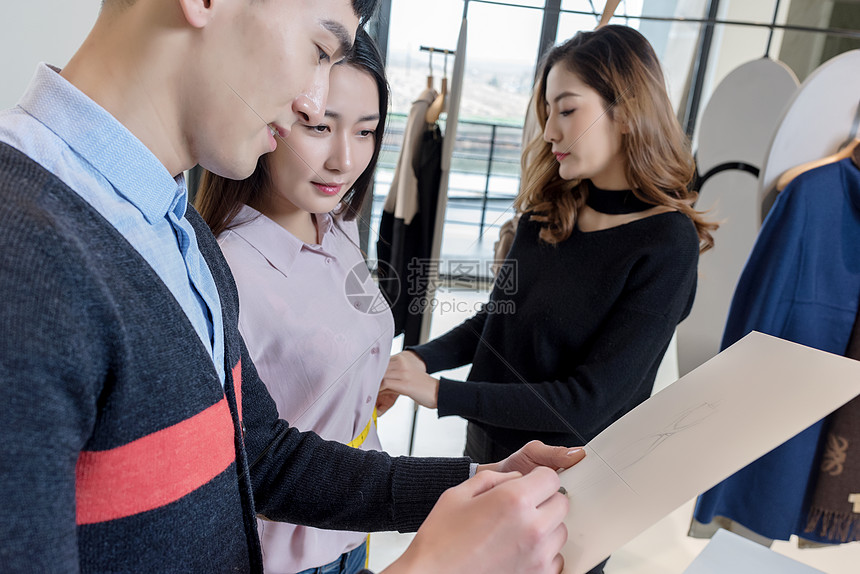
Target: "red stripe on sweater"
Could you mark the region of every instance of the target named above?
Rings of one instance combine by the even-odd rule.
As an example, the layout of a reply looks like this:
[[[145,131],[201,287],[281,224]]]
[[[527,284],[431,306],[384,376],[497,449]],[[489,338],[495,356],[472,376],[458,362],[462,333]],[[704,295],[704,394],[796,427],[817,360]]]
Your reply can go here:
[[[106,451],[82,451],[77,462],[76,475],[76,491],[77,525],[83,525],[123,518],[165,506],[196,490],[224,471],[235,459],[234,428],[226,398],[191,418],[122,446]]]

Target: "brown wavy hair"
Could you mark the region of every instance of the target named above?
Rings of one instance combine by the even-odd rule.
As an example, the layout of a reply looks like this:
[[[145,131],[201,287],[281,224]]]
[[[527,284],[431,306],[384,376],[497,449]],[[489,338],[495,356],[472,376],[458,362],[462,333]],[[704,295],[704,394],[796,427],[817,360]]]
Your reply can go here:
[[[255,205],[264,193],[272,193],[271,187],[272,183],[268,165],[270,153],[261,157],[253,174],[244,180],[231,180],[204,170],[195,200],[195,207],[209,226],[215,236],[230,228],[243,205]],[[380,156],[387,114],[389,91],[382,58],[372,39],[364,29],[358,28],[353,48],[339,65],[350,66],[367,73],[374,79],[379,95],[379,123],[374,135],[374,149],[369,164],[344,196],[333,213],[346,221],[356,219],[372,185],[376,165]]]
[[[702,253],[713,246],[712,232],[719,226],[703,219],[703,214],[692,207],[698,195],[688,189],[696,170],[689,143],[673,112],[658,59],[649,42],[636,30],[624,26],[608,25],[595,31],[581,32],[548,52],[544,58],[534,97],[534,110],[542,132],[525,147],[522,157],[523,189],[515,204],[519,212],[533,211],[531,219],[543,223],[540,238],[552,244],[564,241],[572,232],[578,213],[584,202],[588,187],[583,180],[565,180],[560,177],[556,159],[551,150],[551,145],[542,139],[547,120],[546,84],[548,75],[554,65],[563,65],[599,94],[604,101],[609,118],[624,123],[627,133],[622,134],[622,154],[626,159],[626,176],[636,197],[650,204],[670,207],[688,216],[696,226]]]

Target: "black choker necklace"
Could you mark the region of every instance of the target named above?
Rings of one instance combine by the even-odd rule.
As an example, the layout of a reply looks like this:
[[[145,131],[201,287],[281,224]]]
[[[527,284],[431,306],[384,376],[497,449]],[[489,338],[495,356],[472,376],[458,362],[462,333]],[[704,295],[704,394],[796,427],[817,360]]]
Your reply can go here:
[[[597,188],[594,184],[589,181],[586,200],[586,204],[597,212],[614,215],[619,214],[626,214],[644,211],[655,206],[639,199],[633,194],[632,190],[605,190]]]

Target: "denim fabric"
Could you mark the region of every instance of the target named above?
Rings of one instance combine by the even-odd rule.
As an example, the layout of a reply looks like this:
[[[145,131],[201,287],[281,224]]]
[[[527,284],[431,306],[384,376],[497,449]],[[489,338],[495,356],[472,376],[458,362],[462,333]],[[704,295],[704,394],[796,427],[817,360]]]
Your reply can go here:
[[[308,569],[297,574],[358,574],[364,569],[367,557],[367,544],[365,543],[351,551],[342,555],[334,561],[324,566]]]

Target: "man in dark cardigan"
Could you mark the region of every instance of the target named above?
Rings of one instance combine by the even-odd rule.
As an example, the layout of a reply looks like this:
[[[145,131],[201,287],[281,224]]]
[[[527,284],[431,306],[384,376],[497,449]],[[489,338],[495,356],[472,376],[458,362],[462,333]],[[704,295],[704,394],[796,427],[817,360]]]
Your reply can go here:
[[[188,202],[182,172],[197,164],[228,178],[248,177],[261,154],[274,150],[296,121],[312,126],[322,122],[330,67],[349,50],[357,28],[373,12],[375,0],[106,0],[92,32],[63,71],[41,65],[17,107],[0,113],[0,354],[4,395],[0,436],[0,568],[5,572],[261,572],[255,516],[349,530],[420,529],[411,547],[385,572],[560,572],[567,499],[559,493],[556,469],[570,467],[584,456],[581,450],[531,444],[502,462],[480,468],[467,459],[409,459],[359,451],[289,427],[277,414],[237,332],[238,300],[232,278],[212,235]]]

